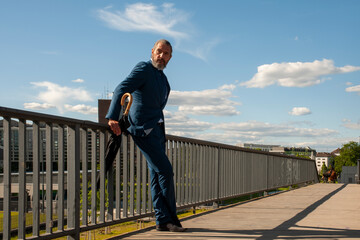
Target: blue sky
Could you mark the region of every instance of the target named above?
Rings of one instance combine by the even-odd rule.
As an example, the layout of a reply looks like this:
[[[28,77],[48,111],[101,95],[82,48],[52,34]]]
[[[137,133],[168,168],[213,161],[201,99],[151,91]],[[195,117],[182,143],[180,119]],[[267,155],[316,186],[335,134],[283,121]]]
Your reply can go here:
[[[153,43],[160,38],[167,38],[174,46],[173,57],[164,71],[168,78],[172,89],[166,110],[166,133],[228,144],[246,143],[273,144],[285,146],[309,146],[317,150],[330,152],[350,141],[359,141],[360,135],[360,18],[360,1],[344,1],[323,0],[311,1],[233,0],[215,1],[203,0],[189,1],[2,1],[0,5],[0,75],[1,87],[0,102],[1,106],[89,120],[97,121],[97,98],[108,98],[113,90],[130,72],[137,62],[149,60]]]

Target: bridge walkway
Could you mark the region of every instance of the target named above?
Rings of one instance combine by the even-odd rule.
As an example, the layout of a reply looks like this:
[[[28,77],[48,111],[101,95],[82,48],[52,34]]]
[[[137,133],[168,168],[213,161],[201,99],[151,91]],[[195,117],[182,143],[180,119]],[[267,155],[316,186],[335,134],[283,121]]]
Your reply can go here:
[[[252,201],[225,208],[221,208],[199,216],[190,218],[182,221],[184,227],[188,228],[188,231],[183,233],[159,232],[154,229],[144,230],[135,234],[127,235],[112,239],[130,239],[134,240],[147,239],[158,239],[214,240],[225,239],[322,239],[360,239],[360,185],[352,184],[315,184],[301,188],[262,198]]]

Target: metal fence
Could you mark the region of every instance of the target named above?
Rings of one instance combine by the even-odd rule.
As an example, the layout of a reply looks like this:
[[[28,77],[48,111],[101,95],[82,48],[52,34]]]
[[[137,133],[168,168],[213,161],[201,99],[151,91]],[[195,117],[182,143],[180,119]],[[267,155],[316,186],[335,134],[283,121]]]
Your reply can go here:
[[[117,155],[113,169],[105,176],[104,155],[109,132],[106,125],[92,122],[0,107],[0,119],[2,123],[1,145],[3,149],[3,193],[3,239],[10,239],[12,228],[10,205],[14,190],[13,184],[17,185],[18,207],[17,234],[19,239],[24,239],[26,231],[33,234],[25,239],[50,239],[66,236],[70,239],[80,239],[80,233],[153,215],[150,186],[150,178],[145,159],[130,137],[123,136],[122,145]],[[301,183],[318,182],[316,167],[313,160],[274,154],[205,141],[167,135],[166,151],[173,166],[177,205],[181,209],[214,202]],[[31,197],[27,197],[29,182],[29,168],[31,172]],[[97,174],[100,174],[100,189],[96,189]],[[40,228],[43,224],[46,233],[40,235]],[[57,172],[55,182],[53,173],[56,167]],[[13,183],[13,175],[17,175],[16,183]],[[31,208],[27,207],[28,198],[31,202]],[[14,164],[18,166],[15,174],[13,168]],[[16,141],[13,139],[16,132]]]

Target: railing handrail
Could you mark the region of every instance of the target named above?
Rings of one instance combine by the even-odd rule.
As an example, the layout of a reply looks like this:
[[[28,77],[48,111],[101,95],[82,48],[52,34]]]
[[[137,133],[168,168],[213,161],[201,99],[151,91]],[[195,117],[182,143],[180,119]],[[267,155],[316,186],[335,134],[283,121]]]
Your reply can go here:
[[[99,128],[103,130],[107,130],[108,128],[109,127],[105,124],[95,122],[87,120],[81,120],[72,118],[56,116],[57,115],[46,114],[34,112],[23,110],[21,110],[10,108],[0,106],[0,116],[13,118],[31,120],[29,121],[49,122],[58,124],[63,125],[67,125],[72,126],[78,124],[82,127],[95,128]]]
[[[9,117],[34,121],[48,122],[52,122],[57,124],[70,125],[80,124],[81,127],[94,128],[99,128],[105,130],[109,130],[108,125],[91,121],[85,120],[80,120],[72,118],[64,117],[48,114],[39,113],[23,110],[8,108],[0,106],[0,116]],[[259,153],[267,155],[282,157],[286,158],[289,156],[282,154],[263,151],[247,148],[232,145],[210,141],[191,138],[166,134],[166,138],[169,140],[187,142],[195,144],[199,144],[209,146],[224,148],[234,150],[239,150],[247,152],[255,153]],[[291,156],[291,158],[296,158],[304,160],[315,161],[311,159],[298,157],[296,156]]]

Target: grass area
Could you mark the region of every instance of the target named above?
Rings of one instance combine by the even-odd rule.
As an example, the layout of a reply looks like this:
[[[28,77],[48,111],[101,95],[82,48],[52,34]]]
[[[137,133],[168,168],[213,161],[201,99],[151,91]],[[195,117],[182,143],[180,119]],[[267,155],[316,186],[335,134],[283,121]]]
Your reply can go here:
[[[18,227],[18,212],[12,211],[11,214],[11,229],[17,229]],[[32,226],[33,220],[33,214],[30,212],[25,214],[25,222],[26,226]],[[3,215],[4,215],[3,211],[0,211],[0,232],[3,232]],[[46,214],[44,213],[40,213],[40,221],[41,223],[46,221]],[[57,219],[57,216],[54,216],[54,219]]]

